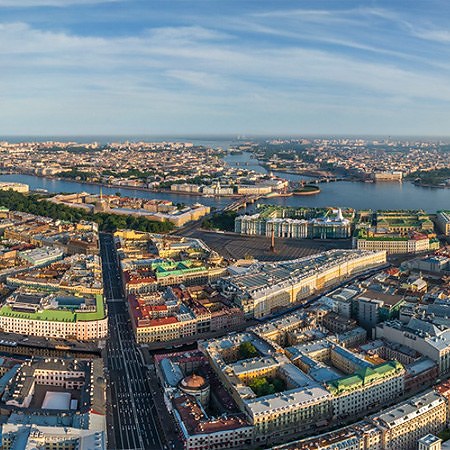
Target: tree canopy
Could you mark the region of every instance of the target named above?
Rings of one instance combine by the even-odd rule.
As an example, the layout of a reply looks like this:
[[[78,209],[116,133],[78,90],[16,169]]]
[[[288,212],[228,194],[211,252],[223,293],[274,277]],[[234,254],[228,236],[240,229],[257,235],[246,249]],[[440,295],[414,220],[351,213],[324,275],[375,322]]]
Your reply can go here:
[[[228,211],[226,212],[218,213],[214,214],[211,218],[204,220],[202,224],[202,228],[211,230],[216,229],[227,231],[234,231],[234,226],[235,220],[237,213],[233,211]]]
[[[82,209],[54,203],[47,200],[42,196],[34,194],[27,195],[10,190],[8,191],[0,191],[0,205],[12,210],[19,211],[66,221],[77,222],[83,220],[95,222],[99,225],[99,230],[110,232],[126,228],[140,231],[161,233],[168,232],[174,229],[174,225],[168,221],[162,222],[148,220],[147,218],[143,217],[127,215],[119,215],[108,213],[91,213]]]
[[[248,382],[249,387],[253,390],[257,397],[259,397],[273,394],[277,392],[281,392],[285,390],[286,384],[283,379],[279,378],[271,378],[262,377],[253,379]]]
[[[258,351],[257,350],[254,345],[250,342],[244,342],[239,345],[238,354],[239,352],[239,358],[242,359],[247,359],[255,357],[259,355]]]

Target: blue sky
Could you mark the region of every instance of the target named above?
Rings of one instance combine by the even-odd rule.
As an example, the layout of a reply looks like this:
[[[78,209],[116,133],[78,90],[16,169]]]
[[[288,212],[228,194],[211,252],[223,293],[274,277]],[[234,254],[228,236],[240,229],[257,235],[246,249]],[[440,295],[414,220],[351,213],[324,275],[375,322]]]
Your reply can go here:
[[[0,0],[0,135],[137,134],[171,135],[226,134],[296,134],[450,135],[450,2],[443,0],[325,1],[241,0]]]

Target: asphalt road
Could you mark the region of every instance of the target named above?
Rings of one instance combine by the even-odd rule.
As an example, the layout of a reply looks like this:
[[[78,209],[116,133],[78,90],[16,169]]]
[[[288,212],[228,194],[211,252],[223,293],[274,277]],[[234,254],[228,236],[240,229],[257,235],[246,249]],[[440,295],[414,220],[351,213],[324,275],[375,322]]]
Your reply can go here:
[[[105,296],[107,300],[109,323],[109,337],[107,341],[105,363],[108,375],[108,448],[116,450],[129,449],[149,450],[166,448],[160,430],[153,395],[155,388],[150,386],[147,368],[135,341],[123,292],[116,252],[114,246],[112,236],[103,234],[100,238],[100,248],[102,259]]]

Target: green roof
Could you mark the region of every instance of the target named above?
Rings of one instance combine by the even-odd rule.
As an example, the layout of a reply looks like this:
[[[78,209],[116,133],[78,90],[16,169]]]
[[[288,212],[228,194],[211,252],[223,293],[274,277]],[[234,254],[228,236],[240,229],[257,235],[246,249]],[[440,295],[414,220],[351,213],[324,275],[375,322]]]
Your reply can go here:
[[[202,265],[197,266],[190,260],[184,260],[179,262],[167,260],[167,261],[155,263],[152,263],[152,268],[155,272],[157,279],[170,276],[180,276],[188,274],[202,271],[206,270],[206,267]]]
[[[5,305],[0,308],[0,316],[17,318],[31,320],[53,321],[68,322],[75,322],[75,314],[70,311],[66,310],[45,310],[38,312],[23,312],[15,311],[9,306]]]
[[[403,369],[402,364],[397,361],[389,361],[389,362],[378,365],[371,368],[369,367],[364,368],[357,371],[352,375],[333,381],[327,384],[328,389],[334,394],[340,394],[340,393],[359,388],[372,382],[383,378],[387,375],[393,374]]]
[[[95,296],[96,300],[96,311],[94,312],[86,312],[76,313],[77,319],[79,321],[91,321],[100,320],[104,318],[105,316],[105,306],[104,299],[102,295],[97,295]]]
[[[49,309],[37,312],[24,312],[14,311],[10,306],[5,305],[0,308],[0,316],[18,318],[30,320],[55,321],[64,322],[89,321],[99,320],[105,317],[105,309],[104,300],[102,295],[96,295],[96,311],[88,312],[72,312],[71,310],[63,309]]]
[[[365,233],[361,232],[363,230],[357,230],[360,231],[356,233],[356,237],[361,240],[372,241],[408,241],[409,239],[408,237],[392,236],[370,236],[370,237]]]

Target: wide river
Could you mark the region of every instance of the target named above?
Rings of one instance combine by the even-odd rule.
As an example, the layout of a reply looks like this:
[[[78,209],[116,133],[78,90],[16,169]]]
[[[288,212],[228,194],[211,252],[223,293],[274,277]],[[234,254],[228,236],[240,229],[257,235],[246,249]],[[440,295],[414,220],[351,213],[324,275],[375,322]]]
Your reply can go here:
[[[331,206],[352,207],[358,209],[423,209],[429,212],[434,212],[440,209],[450,209],[450,189],[438,189],[418,187],[409,182],[397,183],[366,183],[341,181],[330,183],[320,183],[321,193],[313,196],[298,196],[264,199],[259,202],[291,206]],[[51,193],[66,192],[80,192],[99,193],[99,186],[70,181],[48,179],[36,176],[22,175],[1,175],[0,180],[21,182],[29,185],[31,190],[44,189]],[[198,202],[210,206],[220,208],[231,202],[230,198],[206,198],[199,196],[181,195],[112,187],[104,187],[102,191],[106,194],[113,194],[119,191],[122,196],[145,198],[167,199],[176,203],[180,202],[188,204]],[[227,156],[225,160],[228,164],[265,173],[267,171],[248,153]],[[307,180],[309,177],[280,173],[274,173],[282,177],[294,181],[301,179]]]

